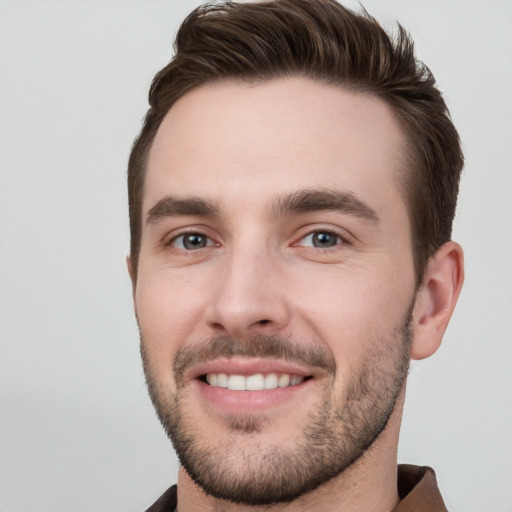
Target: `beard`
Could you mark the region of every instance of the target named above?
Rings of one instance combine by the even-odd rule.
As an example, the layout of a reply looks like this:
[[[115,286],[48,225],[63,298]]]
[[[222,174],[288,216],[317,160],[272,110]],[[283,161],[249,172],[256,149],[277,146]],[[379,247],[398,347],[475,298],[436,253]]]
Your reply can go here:
[[[385,429],[405,383],[408,374],[412,336],[412,305],[404,320],[389,334],[371,341],[372,350],[365,353],[355,372],[346,382],[343,390],[335,389],[336,365],[332,353],[323,347],[302,345],[287,338],[260,335],[246,340],[239,340],[226,336],[214,338],[198,347],[185,346],[176,353],[173,369],[177,392],[171,393],[160,385],[152,370],[141,329],[141,352],[149,393],[158,416],[173,444],[181,464],[192,480],[208,494],[216,498],[250,506],[267,505],[292,501],[338,476],[368,451]],[[271,421],[262,414],[255,415],[245,414],[224,418],[223,431],[212,440],[204,437],[196,419],[192,418],[188,405],[192,399],[182,375],[194,364],[222,357],[228,359],[234,356],[279,359],[316,367],[325,375],[322,393],[294,438],[293,448],[286,448],[261,437],[265,433],[272,433]]]

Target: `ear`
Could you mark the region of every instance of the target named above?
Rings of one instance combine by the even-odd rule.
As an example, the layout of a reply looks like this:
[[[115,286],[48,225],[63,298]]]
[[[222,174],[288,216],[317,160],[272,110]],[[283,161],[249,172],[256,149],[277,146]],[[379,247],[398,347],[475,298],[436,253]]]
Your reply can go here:
[[[132,284],[132,292],[133,296],[135,295],[136,283],[136,274],[134,266],[133,261],[130,256],[127,256],[126,259],[127,268]]]
[[[464,278],[464,272],[463,251],[459,244],[451,241],[444,244],[428,261],[424,276],[423,282],[417,294],[414,310],[413,320],[414,324],[414,337],[411,348],[411,359],[421,359],[431,356],[439,347],[460,293]]]

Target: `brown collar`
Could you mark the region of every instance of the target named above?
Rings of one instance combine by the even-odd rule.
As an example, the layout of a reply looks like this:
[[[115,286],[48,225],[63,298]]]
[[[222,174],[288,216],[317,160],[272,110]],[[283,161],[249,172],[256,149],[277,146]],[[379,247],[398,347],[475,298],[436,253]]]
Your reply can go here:
[[[400,503],[394,508],[392,512],[447,512],[447,510],[438,488],[435,474],[432,468],[403,464],[398,466],[398,488]]]

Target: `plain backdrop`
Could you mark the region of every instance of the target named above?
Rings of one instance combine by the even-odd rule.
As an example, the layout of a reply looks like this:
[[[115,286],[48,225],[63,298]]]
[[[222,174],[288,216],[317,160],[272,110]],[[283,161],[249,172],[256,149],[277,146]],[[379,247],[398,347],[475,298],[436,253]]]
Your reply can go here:
[[[154,73],[170,59],[175,28],[197,2],[169,0],[0,0],[0,512],[141,512],[176,479],[177,461],[147,398],[138,351],[138,336],[131,305],[131,289],[124,263],[129,244],[125,176],[128,153],[146,109],[147,90]],[[386,0],[366,0],[363,5],[388,28],[397,19],[414,35],[418,56],[427,63],[437,77],[463,141],[467,161],[453,237],[466,248],[466,284],[441,350],[432,358],[412,366],[399,453],[400,461],[434,466],[449,510],[465,512],[512,512],[512,132],[512,2],[508,0]],[[354,0],[345,4],[359,10]]]

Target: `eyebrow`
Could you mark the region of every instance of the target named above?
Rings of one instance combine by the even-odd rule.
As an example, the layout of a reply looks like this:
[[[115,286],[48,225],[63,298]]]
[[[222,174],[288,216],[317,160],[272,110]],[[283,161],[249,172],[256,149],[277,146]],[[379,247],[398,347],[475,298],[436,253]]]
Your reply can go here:
[[[214,204],[199,198],[189,198],[181,199],[171,196],[166,196],[160,200],[149,210],[146,222],[149,224],[153,224],[164,218],[182,216],[213,216],[218,215],[218,209]]]
[[[291,214],[298,214],[319,211],[335,211],[361,218],[374,222],[378,222],[377,212],[365,202],[357,197],[351,192],[345,192],[329,190],[301,190],[275,199],[271,204],[272,214],[277,217],[285,216]],[[165,218],[183,216],[205,216],[210,217],[219,215],[219,208],[213,203],[200,198],[177,198],[173,196],[166,196],[160,200],[149,210],[146,222],[152,225]]]
[[[335,211],[350,215],[371,221],[375,223],[378,222],[378,216],[375,210],[362,200],[356,197],[354,193],[330,190],[301,190],[279,198],[272,205],[272,210],[275,216],[282,216],[294,213],[306,213],[316,211]]]

